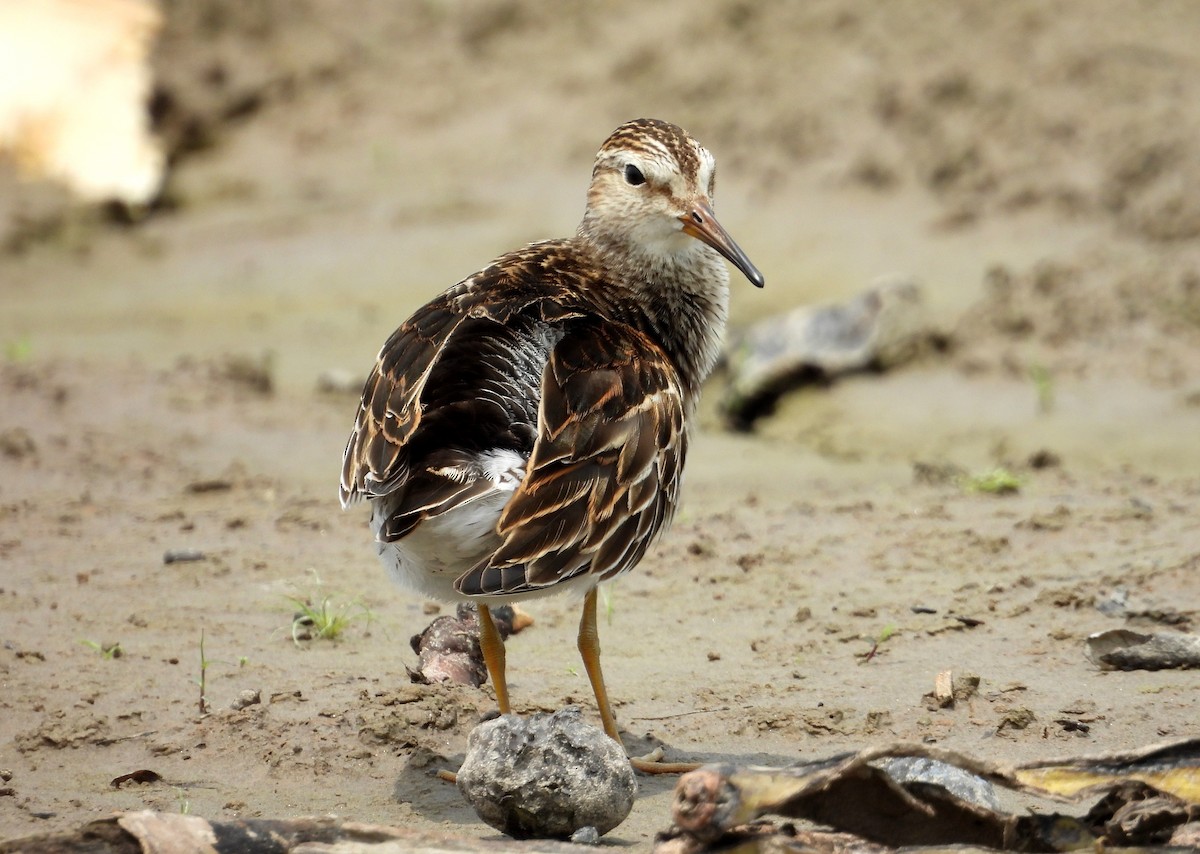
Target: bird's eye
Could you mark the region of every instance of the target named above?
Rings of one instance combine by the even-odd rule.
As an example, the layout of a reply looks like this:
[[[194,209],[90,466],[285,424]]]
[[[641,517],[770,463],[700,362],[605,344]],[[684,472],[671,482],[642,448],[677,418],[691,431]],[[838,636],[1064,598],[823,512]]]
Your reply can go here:
[[[628,184],[635,186],[644,184],[646,180],[642,172],[634,164],[627,164],[624,170],[624,176]]]

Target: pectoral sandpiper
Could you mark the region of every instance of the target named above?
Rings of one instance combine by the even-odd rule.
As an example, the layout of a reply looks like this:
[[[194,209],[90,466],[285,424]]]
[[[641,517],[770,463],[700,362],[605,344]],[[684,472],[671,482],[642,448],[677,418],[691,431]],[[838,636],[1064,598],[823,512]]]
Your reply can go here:
[[[664,121],[641,119],[622,124],[603,144],[596,157],[583,219],[574,237],[535,243],[502,256],[418,309],[384,344],[368,380],[344,456],[340,492],[343,505],[369,498],[379,556],[393,580],[436,600],[478,602],[482,649],[501,713],[509,713],[504,648],[490,617],[489,606],[572,589],[584,597],[578,644],[606,732],[620,743],[601,672],[596,624],[596,585],[634,568],[677,506],[690,422],[703,384],[718,358],[730,294],[725,258],[760,288],[765,279],[712,214],[715,159],[685,131]],[[659,773],[691,767],[634,760],[635,768]]]

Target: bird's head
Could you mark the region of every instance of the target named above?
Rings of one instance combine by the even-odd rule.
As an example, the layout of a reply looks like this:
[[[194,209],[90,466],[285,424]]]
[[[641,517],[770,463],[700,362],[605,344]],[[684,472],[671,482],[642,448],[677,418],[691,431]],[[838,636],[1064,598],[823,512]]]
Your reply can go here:
[[[757,287],[763,287],[764,277],[719,222],[712,211],[716,164],[712,155],[684,130],[670,123],[652,119],[638,119],[619,126],[602,145],[595,161],[581,233],[605,244],[618,246],[627,253],[662,258],[683,256],[698,250],[698,240],[726,258]]]

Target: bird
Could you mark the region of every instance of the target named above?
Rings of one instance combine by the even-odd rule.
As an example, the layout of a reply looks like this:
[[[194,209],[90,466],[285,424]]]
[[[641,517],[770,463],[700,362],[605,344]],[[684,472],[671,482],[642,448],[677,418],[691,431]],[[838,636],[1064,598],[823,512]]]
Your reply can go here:
[[[688,132],[667,121],[644,118],[623,123],[603,142],[595,158],[582,221],[573,237],[535,242],[501,256],[422,306],[386,339],[368,376],[343,458],[339,492],[343,508],[367,499],[378,556],[392,580],[430,599],[477,603],[482,653],[501,715],[511,713],[504,646],[489,610],[499,604],[570,591],[583,597],[577,644],[607,736],[622,744],[600,666],[596,586],[633,569],[676,511],[691,426],[702,386],[719,359],[731,292],[728,261],[759,289],[765,278],[714,216],[715,160]],[[695,766],[632,759],[635,769],[666,774]]]

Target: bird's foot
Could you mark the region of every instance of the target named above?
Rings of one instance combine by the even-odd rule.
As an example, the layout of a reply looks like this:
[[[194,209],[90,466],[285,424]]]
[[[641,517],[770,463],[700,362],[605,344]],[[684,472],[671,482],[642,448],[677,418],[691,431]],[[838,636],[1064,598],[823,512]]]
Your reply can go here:
[[[662,748],[655,748],[654,750],[642,757],[630,757],[631,766],[637,771],[648,774],[683,774],[694,770],[700,767],[701,763],[675,763],[662,761],[664,754]]]

